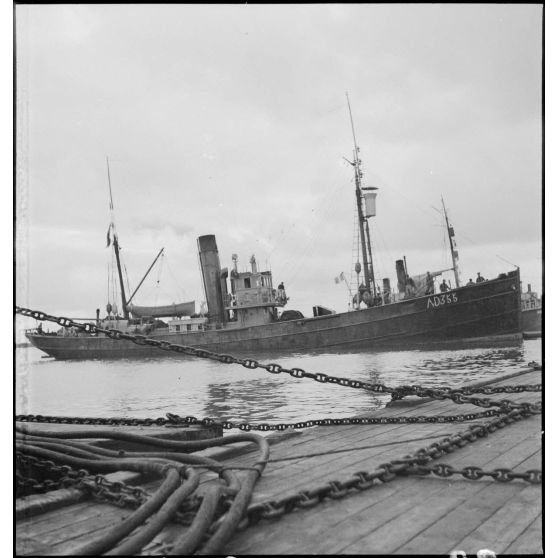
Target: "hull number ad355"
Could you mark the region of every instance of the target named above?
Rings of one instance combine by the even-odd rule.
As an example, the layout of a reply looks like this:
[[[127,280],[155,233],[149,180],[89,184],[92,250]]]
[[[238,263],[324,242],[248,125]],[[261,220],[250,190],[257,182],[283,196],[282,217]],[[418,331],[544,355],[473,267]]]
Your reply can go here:
[[[428,298],[427,303],[427,308],[435,308],[446,305],[453,304],[458,302],[458,296],[454,293],[448,293],[446,294],[436,295]]]

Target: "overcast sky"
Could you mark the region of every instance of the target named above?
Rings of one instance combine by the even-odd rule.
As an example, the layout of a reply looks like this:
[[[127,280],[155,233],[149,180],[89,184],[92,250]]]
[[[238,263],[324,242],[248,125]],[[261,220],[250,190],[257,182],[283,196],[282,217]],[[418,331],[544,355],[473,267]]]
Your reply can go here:
[[[410,274],[447,268],[451,263],[440,211],[443,196],[455,229],[464,282],[479,271],[488,279],[519,265],[524,284],[542,291],[542,121],[541,117],[542,7],[538,5],[396,5],[32,5],[16,7],[17,87],[17,304],[72,317],[90,317],[110,300],[106,277],[112,254],[105,244],[110,218],[106,158],[110,160],[116,224],[130,286],[133,290],[162,246],[166,254],[137,295],[137,303],[164,303],[203,298],[195,238],[205,234],[216,234],[222,266],[231,266],[231,253],[237,253],[243,270],[253,252],[262,269],[271,266],[275,283],[285,282],[291,307],[311,316],[311,305],[319,303],[341,311],[347,308],[347,288],[332,281],[343,270],[348,276],[353,265],[354,191],[352,168],[342,157],[352,158],[352,137],[345,93],[349,92],[366,185],[378,186],[377,215],[371,222],[377,278],[388,277],[395,283],[395,260],[406,256]]]

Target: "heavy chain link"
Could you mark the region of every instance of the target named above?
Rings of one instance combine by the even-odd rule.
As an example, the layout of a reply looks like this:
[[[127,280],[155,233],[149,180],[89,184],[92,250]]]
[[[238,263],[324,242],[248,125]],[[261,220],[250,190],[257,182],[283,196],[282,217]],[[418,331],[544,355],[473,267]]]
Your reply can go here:
[[[538,470],[529,470],[522,473],[514,471],[508,468],[498,468],[491,471],[487,471],[477,466],[468,466],[461,469],[455,469],[452,465],[441,463],[431,466],[414,464],[405,473],[409,475],[421,475],[423,476],[431,474],[444,478],[454,475],[461,475],[465,478],[471,480],[479,480],[485,477],[489,477],[499,482],[509,482],[515,480],[523,480],[532,484],[542,484],[542,471]]]
[[[229,421],[220,421],[209,418],[200,419],[192,416],[182,416],[167,413],[168,418],[146,419],[69,417],[59,416],[31,415],[16,415],[14,420],[22,422],[32,422],[81,425],[128,426],[185,426],[196,425],[220,427],[227,430],[234,429],[245,431],[283,431],[289,429],[301,429],[319,426],[392,424],[443,423],[463,422],[498,416],[506,411],[490,409],[482,412],[451,415],[428,416],[424,415],[385,417],[354,417],[313,419],[292,423],[262,423],[254,424]]]
[[[121,481],[109,481],[106,476],[99,474],[93,475],[84,469],[77,470],[67,465],[57,465],[53,461],[41,459],[30,455],[26,455],[21,452],[16,452],[16,462],[23,469],[34,468],[59,478],[55,480],[47,479],[42,483],[31,477],[25,477],[20,473],[17,483],[23,488],[31,488],[33,492],[44,492],[61,488],[75,488],[87,491],[96,499],[117,505],[121,507],[130,507],[137,508],[149,498],[149,493],[140,487],[132,487]]]

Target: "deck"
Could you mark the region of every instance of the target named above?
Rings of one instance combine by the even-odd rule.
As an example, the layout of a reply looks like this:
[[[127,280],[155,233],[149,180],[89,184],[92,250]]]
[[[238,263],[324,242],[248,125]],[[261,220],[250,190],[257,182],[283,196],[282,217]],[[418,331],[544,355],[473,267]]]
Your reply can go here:
[[[474,555],[481,549],[489,549],[498,554],[542,554],[542,485],[518,480],[499,482],[489,477],[471,481],[458,474],[443,478],[431,474],[427,476],[401,476],[362,490],[351,490],[341,498],[326,498],[307,508],[298,507],[273,519],[262,519],[237,530],[221,550],[228,555],[261,554],[446,554],[458,550]],[[251,506],[351,478],[357,471],[373,471],[381,464],[403,457],[444,438],[465,430],[472,424],[487,422],[485,418],[469,422],[322,426],[274,437],[269,461],[254,490]],[[16,526],[16,551],[18,555],[71,554],[82,544],[128,516],[132,511],[92,500],[84,500],[81,494],[79,501],[18,520]],[[541,449],[541,415],[534,416],[514,422],[433,461],[447,464],[459,469],[474,465],[488,471],[503,467],[518,472],[542,468]],[[458,405],[448,400],[420,400],[410,397],[370,415],[386,417],[454,415],[482,410],[469,404]],[[254,452],[243,451],[244,443],[236,451],[215,449],[201,451],[236,470],[239,477],[247,475],[257,458]],[[143,548],[144,555],[170,554],[174,539],[186,528],[178,523],[170,523]],[[493,382],[491,386],[541,384],[541,371],[527,370],[522,373]],[[501,393],[483,397],[533,403],[540,401],[541,393]],[[208,485],[216,479],[214,473],[202,473],[202,479]],[[77,497],[78,489],[67,489]]]

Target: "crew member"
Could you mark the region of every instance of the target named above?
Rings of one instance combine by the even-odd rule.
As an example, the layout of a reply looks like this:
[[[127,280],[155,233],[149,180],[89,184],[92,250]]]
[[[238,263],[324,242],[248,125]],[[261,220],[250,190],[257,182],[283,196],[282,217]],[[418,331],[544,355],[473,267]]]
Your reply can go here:
[[[480,283],[485,281],[484,277],[481,276],[480,272],[477,273],[476,283]]]
[[[472,279],[473,278],[470,278],[468,284],[467,282],[466,286],[474,286],[475,284]]]
[[[434,294],[434,280],[430,272],[427,272],[426,277],[426,290],[425,294],[427,295]]]
[[[440,292],[446,292],[450,289],[444,278],[440,286]]]

